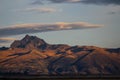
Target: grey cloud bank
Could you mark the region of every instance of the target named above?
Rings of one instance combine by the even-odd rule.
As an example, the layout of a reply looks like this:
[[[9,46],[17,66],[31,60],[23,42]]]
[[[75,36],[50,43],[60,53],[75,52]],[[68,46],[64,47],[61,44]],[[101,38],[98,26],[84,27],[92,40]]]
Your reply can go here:
[[[77,3],[90,4],[104,5],[120,5],[120,0],[43,0],[45,1],[41,0],[35,0],[35,1],[31,3],[33,4],[45,4],[45,2],[52,3]]]
[[[97,28],[102,26],[104,25],[92,24],[85,22],[75,22],[71,23],[61,22],[57,22],[59,23],[46,24],[42,23],[41,25],[41,23],[37,23],[23,24],[18,24],[9,26],[5,28],[0,28],[0,37],[10,36],[15,35],[24,34],[31,33],[44,32],[53,31],[68,30],[82,29],[93,28]]]

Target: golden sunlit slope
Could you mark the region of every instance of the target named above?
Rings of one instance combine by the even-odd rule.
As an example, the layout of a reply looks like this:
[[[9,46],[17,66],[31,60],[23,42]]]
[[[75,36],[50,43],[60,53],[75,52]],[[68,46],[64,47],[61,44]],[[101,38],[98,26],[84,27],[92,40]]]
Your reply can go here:
[[[19,40],[12,43],[10,48],[5,50],[0,50],[0,74],[6,74],[4,73],[15,74],[34,75],[53,74],[57,74],[55,75],[62,74],[102,74],[120,74],[120,49],[111,49],[101,48],[93,46],[71,46],[63,44],[53,45],[47,43],[42,39],[35,37],[37,36],[31,36],[27,35],[21,40]]]

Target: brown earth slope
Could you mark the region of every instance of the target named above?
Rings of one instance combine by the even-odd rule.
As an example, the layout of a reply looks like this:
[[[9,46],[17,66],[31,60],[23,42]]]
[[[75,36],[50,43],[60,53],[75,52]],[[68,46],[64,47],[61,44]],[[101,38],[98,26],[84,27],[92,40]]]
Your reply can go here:
[[[71,46],[63,44],[53,45],[47,43],[42,39],[35,37],[37,36],[31,36],[27,35],[21,40],[14,41],[9,49],[0,49],[0,73],[2,74],[6,73],[13,74],[21,74],[38,75],[59,74],[100,74],[116,74],[120,75],[120,48],[114,49],[101,48],[93,46]]]

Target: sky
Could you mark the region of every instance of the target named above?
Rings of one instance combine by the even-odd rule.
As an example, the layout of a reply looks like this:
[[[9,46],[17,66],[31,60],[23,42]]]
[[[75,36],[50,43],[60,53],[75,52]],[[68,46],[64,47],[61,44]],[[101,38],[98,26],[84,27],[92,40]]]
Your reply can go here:
[[[43,39],[47,42],[51,44],[68,44],[72,46],[78,45],[83,46],[83,45],[94,46],[109,48],[116,48],[120,47],[120,25],[119,27],[120,21],[120,0],[0,0],[0,46],[10,46],[11,43],[15,40],[19,40],[23,38],[26,34],[33,35]]]

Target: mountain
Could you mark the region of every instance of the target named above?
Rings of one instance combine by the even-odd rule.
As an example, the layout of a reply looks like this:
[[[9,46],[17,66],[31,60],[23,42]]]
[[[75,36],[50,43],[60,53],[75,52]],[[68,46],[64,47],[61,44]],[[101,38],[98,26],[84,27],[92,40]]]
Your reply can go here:
[[[37,38],[36,36],[32,36],[26,35],[22,40],[18,40],[14,41],[11,45],[11,48],[38,48],[38,47],[47,45],[47,43],[42,39]]]
[[[39,38],[35,36],[32,36],[26,35],[23,39],[14,41],[9,48],[1,50],[0,51],[0,74],[12,74],[34,75],[62,75],[68,74],[92,75],[110,75],[108,74],[116,75],[120,75],[120,48],[113,49],[96,47],[97,46],[71,46],[64,44],[59,44],[53,45],[55,44],[49,44],[44,41],[44,40]]]

